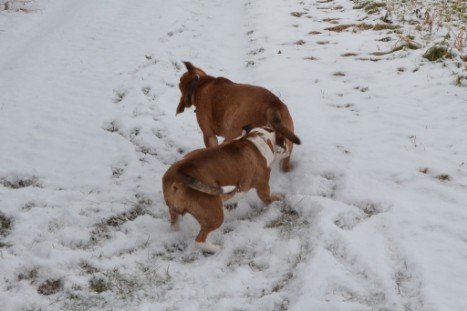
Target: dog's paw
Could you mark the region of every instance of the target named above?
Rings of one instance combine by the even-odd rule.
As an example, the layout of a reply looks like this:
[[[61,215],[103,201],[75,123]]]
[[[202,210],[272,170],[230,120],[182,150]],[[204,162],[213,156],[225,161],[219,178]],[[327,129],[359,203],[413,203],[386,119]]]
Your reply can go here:
[[[215,245],[208,242],[196,242],[196,245],[203,251],[209,253],[214,254],[220,251],[221,250],[220,247]]]
[[[284,199],[279,195],[271,195],[271,202],[281,201]]]
[[[236,209],[238,204],[237,203],[237,202],[233,203],[228,203],[224,204],[224,206],[226,209],[230,211]]]

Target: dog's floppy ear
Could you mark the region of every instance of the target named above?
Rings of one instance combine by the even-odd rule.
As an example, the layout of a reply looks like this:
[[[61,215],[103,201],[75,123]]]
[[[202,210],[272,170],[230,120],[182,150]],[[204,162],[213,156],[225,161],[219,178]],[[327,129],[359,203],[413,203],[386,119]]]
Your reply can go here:
[[[186,67],[186,68],[188,71],[189,72],[195,71],[194,70],[196,67],[192,64],[189,62],[183,61],[185,62],[183,62]]]
[[[185,103],[184,105],[183,99],[181,99],[177,107],[176,114],[177,116],[178,114],[183,112],[185,108]]]

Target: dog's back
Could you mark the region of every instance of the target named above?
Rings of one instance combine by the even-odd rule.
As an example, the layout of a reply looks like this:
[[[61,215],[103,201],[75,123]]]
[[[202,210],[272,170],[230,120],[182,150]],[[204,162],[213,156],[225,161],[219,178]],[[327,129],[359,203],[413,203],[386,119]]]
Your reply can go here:
[[[188,70],[182,77],[179,85],[182,95],[177,109],[177,113],[183,112],[185,107],[195,106],[198,123],[203,133],[205,145],[209,147],[217,145],[217,136],[222,136],[227,141],[233,140],[240,135],[244,126],[249,124],[253,127],[269,126],[275,129],[278,135],[278,140],[286,139],[289,155],[294,144],[301,144],[300,140],[294,133],[294,125],[287,106],[275,95],[265,88],[253,85],[235,83],[226,78],[209,76],[200,69],[195,67],[190,63],[185,63]],[[281,166],[284,171],[290,170],[290,157],[282,159]]]

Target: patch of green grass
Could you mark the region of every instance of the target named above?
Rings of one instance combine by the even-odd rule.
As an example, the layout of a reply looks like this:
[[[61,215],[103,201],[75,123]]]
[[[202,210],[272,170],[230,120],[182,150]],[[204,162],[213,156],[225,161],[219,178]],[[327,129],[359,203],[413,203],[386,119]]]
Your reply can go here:
[[[367,2],[362,2],[357,4],[352,8],[357,9],[362,9],[368,14],[372,14],[379,13],[380,9],[386,7],[386,3],[382,2],[378,2],[366,1]]]
[[[92,278],[88,283],[89,289],[94,292],[99,293],[101,293],[109,290],[109,286],[108,281],[107,282],[104,278],[100,278],[96,277],[94,278]]]
[[[85,286],[74,284],[65,288],[64,291],[66,298],[60,306],[60,310],[80,311],[95,310],[108,310],[110,300],[116,303],[127,304],[135,299],[139,299],[140,295],[149,296],[153,295],[152,289],[156,287],[160,290],[165,287],[168,290],[173,287],[172,278],[169,272],[169,267],[161,272],[158,265],[137,265],[133,271],[124,273],[118,269],[103,271],[98,271],[93,267],[90,268],[92,272]],[[80,267],[84,270],[88,270],[90,265],[86,263],[82,263]]]
[[[341,32],[351,27],[353,27],[353,32],[368,30],[372,29],[372,30],[376,31],[387,30],[392,30],[400,28],[400,26],[399,25],[387,24],[380,23],[373,26],[373,25],[365,23],[359,23],[357,24],[343,24],[325,28],[325,30],[336,32]]]
[[[87,311],[93,309],[102,310],[106,310],[108,307],[108,303],[103,296],[100,295],[100,293],[95,293],[94,295],[90,295],[82,293],[82,289],[78,286],[74,285],[71,292],[66,292],[67,298],[63,305],[62,310],[77,311]]]
[[[300,17],[308,13],[304,12],[291,12],[290,14],[295,17]]]
[[[455,66],[462,69],[459,75],[454,76],[454,83],[459,86],[463,86],[463,72],[467,71],[466,61],[463,57],[465,48],[467,43],[466,27],[467,19],[467,2],[464,0],[442,1],[431,1],[424,3],[424,7],[420,7],[420,3],[416,1],[407,1],[403,2],[392,0],[387,0],[387,12],[391,17],[389,21],[397,20],[402,26],[409,26],[396,31],[400,34],[409,37],[407,31],[415,38],[420,42],[420,47],[427,47],[423,57],[429,61],[434,62],[439,62],[442,66],[447,67]],[[442,43],[436,40],[444,35]]]
[[[347,53],[341,54],[341,56],[346,57],[358,56],[358,54],[353,52],[349,52]]]
[[[145,211],[143,206],[138,204],[128,211],[111,217],[106,220],[105,221],[105,225],[118,228],[126,222],[128,221],[132,221],[137,218],[137,217],[145,214]]]
[[[353,1],[355,2],[356,2],[356,3],[353,8],[354,9],[361,9],[365,7],[367,5],[371,3],[370,1],[365,1],[358,3],[358,1]]]
[[[335,26],[325,28],[324,30],[325,30],[336,32],[341,32],[355,25],[353,24],[343,24]]]
[[[115,269],[101,273],[99,276],[93,276],[88,282],[88,286],[91,291],[96,293],[111,292],[116,295],[117,298],[124,300],[131,300],[135,297],[137,293],[146,288],[148,284],[161,286],[168,285],[172,279],[168,269],[162,273],[158,273],[153,267],[140,266],[138,273],[122,273],[119,269]]]
[[[137,202],[133,205],[131,209],[127,211],[117,215],[104,219],[100,222],[94,225],[94,228],[91,233],[90,244],[93,245],[99,241],[103,239],[110,239],[112,230],[118,230],[126,222],[135,220],[138,217],[143,215],[150,214],[150,206],[152,205],[152,201],[149,199],[140,197]]]
[[[449,57],[449,53],[447,48],[442,46],[437,45],[432,47],[431,47],[424,53],[423,57],[428,60],[433,62],[444,58]]]
[[[191,264],[198,260],[200,258],[194,254],[183,256],[181,259],[181,262],[185,264]]]
[[[355,25],[354,26],[353,32],[362,31],[372,29],[374,28],[374,26],[370,24],[364,23],[359,23]]]
[[[387,30],[392,30],[400,28],[400,26],[398,25],[390,24],[386,24],[380,23],[375,25],[374,25],[372,29],[376,31]]]
[[[440,174],[436,176],[435,175],[436,179],[443,181],[450,181],[451,178],[450,177],[448,174]]]
[[[425,168],[421,168],[420,167],[419,172],[423,174],[427,174],[429,170],[427,167],[423,167]]]
[[[80,265],[80,267],[82,271],[83,274],[94,274],[98,272],[98,269],[86,262],[82,262]]]
[[[307,43],[303,40],[299,40],[294,43],[297,45],[303,45]]]
[[[463,86],[463,82],[466,81],[467,81],[467,74],[463,75],[459,73],[453,73],[454,77],[455,75],[455,80],[454,82],[456,86]],[[467,72],[467,69],[466,70]]]
[[[6,236],[9,232],[11,229],[12,222],[12,218],[7,217],[1,213],[0,214],[0,237],[2,236]]]
[[[379,2],[373,2],[375,3],[370,3],[368,4],[363,8],[367,14],[374,14],[379,13],[381,8],[385,8],[386,6],[386,4],[382,2],[378,3]]]
[[[279,229],[282,235],[286,237],[290,236],[291,232],[299,226],[300,217],[297,211],[292,207],[286,203],[282,203],[280,207],[281,215],[275,219],[266,224],[266,228],[275,228]]]
[[[111,283],[112,289],[120,298],[125,299],[131,299],[135,296],[136,292],[144,286],[141,279],[136,276],[132,275],[122,274],[118,269],[114,269],[108,276]]]
[[[226,267],[227,267],[233,271],[234,270],[238,267],[241,266],[247,266],[247,265],[251,267],[255,264],[253,263],[255,255],[254,252],[246,248],[242,247],[243,248],[236,248],[229,257],[229,261],[227,262]],[[254,269],[258,271],[257,267]]]
[[[61,280],[57,279],[49,279],[45,281],[38,287],[37,291],[41,294],[46,296],[58,293],[61,289],[62,288],[62,284]]]
[[[386,52],[375,52],[369,53],[370,55],[379,56],[387,55],[395,52],[408,49],[415,50],[419,49],[422,47],[421,46],[410,38],[404,36],[400,36],[400,38],[399,42],[395,47],[390,50]]]
[[[38,269],[36,268],[22,272],[18,274],[18,281],[26,280],[31,281],[33,281],[37,279],[38,275]]]
[[[19,178],[15,177],[11,178],[0,178],[0,185],[2,185],[5,187],[13,189],[19,189],[27,187],[41,187],[39,180],[40,179],[35,176],[33,176],[29,178]]]
[[[342,18],[325,18],[321,20],[324,22],[334,23],[338,23],[338,21]]]
[[[281,279],[275,283],[271,290],[273,292],[280,292],[293,278],[293,273],[291,272],[289,272],[285,274],[282,279]]]

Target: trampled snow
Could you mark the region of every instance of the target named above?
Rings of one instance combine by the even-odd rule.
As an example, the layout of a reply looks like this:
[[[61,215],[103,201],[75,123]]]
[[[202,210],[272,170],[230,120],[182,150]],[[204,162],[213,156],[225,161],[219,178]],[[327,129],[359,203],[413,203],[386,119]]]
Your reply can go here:
[[[464,80],[456,82],[466,71],[452,59],[432,63],[421,57],[430,43],[409,23],[401,24],[405,32],[365,29],[357,23],[377,24],[384,13],[368,14],[353,7],[357,3],[345,0],[323,1],[159,1],[87,0],[79,1],[39,0],[15,3],[14,8],[0,11],[0,295],[3,310],[378,310],[467,310],[467,263],[467,93]],[[292,172],[285,174],[274,168],[270,183],[272,191],[284,196],[284,202],[264,206],[253,191],[247,194],[234,211],[226,211],[224,225],[208,238],[223,249],[215,255],[202,254],[193,241],[200,227],[190,215],[184,216],[180,232],[171,233],[160,181],[168,166],[191,150],[203,147],[202,135],[192,109],[174,116],[180,96],[177,83],[185,70],[182,61],[189,61],[214,76],[224,76],[236,82],[262,85],[278,95],[288,106],[303,144],[294,148]],[[411,39],[425,48],[388,51]],[[445,39],[447,26],[432,29],[432,41]],[[406,20],[424,21],[408,6],[404,12]],[[324,29],[345,23],[354,25],[341,32]],[[430,0],[412,5],[429,9]]]

